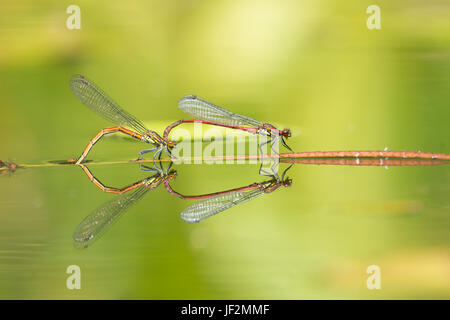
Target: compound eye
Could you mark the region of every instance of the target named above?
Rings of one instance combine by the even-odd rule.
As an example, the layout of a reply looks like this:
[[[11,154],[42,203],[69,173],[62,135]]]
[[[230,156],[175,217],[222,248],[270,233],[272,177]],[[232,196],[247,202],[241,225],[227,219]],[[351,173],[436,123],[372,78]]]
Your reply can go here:
[[[290,129],[284,129],[283,131],[283,135],[286,137],[291,137],[291,133]]]

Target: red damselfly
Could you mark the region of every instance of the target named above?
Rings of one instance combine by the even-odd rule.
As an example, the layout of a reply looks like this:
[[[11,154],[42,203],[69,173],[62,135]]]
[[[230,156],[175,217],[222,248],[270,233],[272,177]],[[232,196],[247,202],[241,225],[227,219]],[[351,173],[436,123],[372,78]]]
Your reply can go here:
[[[189,95],[182,98],[178,103],[178,107],[183,111],[195,117],[195,119],[182,119],[168,126],[164,131],[163,138],[167,140],[171,130],[183,123],[190,123],[199,122],[205,124],[218,126],[245,131],[254,134],[260,134],[270,137],[268,140],[260,144],[260,150],[262,154],[262,146],[271,142],[272,151],[275,143],[280,139],[283,146],[292,151],[290,147],[286,143],[285,138],[291,137],[291,131],[288,129],[279,130],[271,124],[262,122],[246,116],[234,113],[200,98],[195,95]]]
[[[76,162],[76,164],[82,163],[85,158],[97,141],[105,135],[117,132],[121,132],[141,141],[151,144],[153,148],[141,151],[139,155],[139,159],[143,159],[143,154],[154,151],[156,151],[153,158],[160,157],[163,148],[170,157],[170,149],[174,147],[174,142],[166,140],[154,131],[148,129],[135,117],[123,109],[91,81],[81,75],[74,75],[70,81],[70,86],[74,94],[90,109],[105,119],[118,126],[103,129],[99,131],[97,135],[91,139]],[[126,126],[134,130],[125,128]]]

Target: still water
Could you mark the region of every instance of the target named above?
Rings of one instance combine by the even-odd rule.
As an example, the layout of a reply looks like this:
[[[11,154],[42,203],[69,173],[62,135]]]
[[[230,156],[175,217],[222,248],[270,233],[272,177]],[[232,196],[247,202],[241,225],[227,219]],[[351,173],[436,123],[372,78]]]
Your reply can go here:
[[[193,93],[236,112],[293,131],[288,143],[294,151],[345,150],[393,150],[450,153],[449,135],[450,67],[450,7],[447,1],[380,1],[382,24],[380,31],[366,29],[366,7],[359,1],[241,1],[140,1],[113,3],[102,1],[81,3],[81,30],[68,30],[66,7],[53,0],[41,4],[34,1],[0,4],[0,160],[39,166],[22,168],[0,176],[0,299],[169,299],[450,298],[450,166],[355,166],[295,164],[285,175],[292,182],[194,224],[182,220],[182,212],[202,199],[183,199],[167,191],[164,183],[147,192],[108,226],[100,238],[85,248],[75,245],[73,237],[81,221],[106,204],[116,201],[120,195],[102,192],[77,165],[54,165],[52,161],[78,157],[90,139],[109,124],[83,106],[70,90],[69,79],[76,73],[90,77],[125,109],[140,119],[149,128],[161,134],[166,126],[186,116],[176,107],[179,98]],[[271,180],[259,174],[259,164],[182,164],[171,167],[178,172],[169,184],[177,193],[190,196],[220,192]],[[106,187],[123,188],[155,174],[140,171],[137,163],[115,163],[136,159],[144,144],[118,135],[102,139],[88,155],[86,166]],[[81,289],[67,289],[68,267],[75,265],[81,269]],[[368,267],[377,266],[381,276],[381,289],[367,289]]]
[[[448,166],[418,167],[358,167],[303,165],[297,164],[286,173],[292,181],[291,185],[230,208],[197,224],[186,223],[179,214],[187,207],[202,200],[183,200],[166,191],[164,183],[146,192],[129,208],[103,231],[103,236],[86,248],[75,241],[78,225],[89,215],[98,215],[98,209],[124,196],[104,193],[91,182],[80,167],[71,166],[18,169],[14,174],[1,177],[2,208],[1,243],[2,298],[15,298],[272,298],[366,297],[371,298],[402,297],[447,296],[450,257],[448,253],[449,237]],[[258,175],[258,165],[174,165],[178,175],[169,181],[173,192],[186,195],[207,194],[246,186],[271,179]],[[123,187],[147,177],[135,164],[91,165],[91,170],[105,185]],[[377,264],[383,272],[383,290],[374,293],[366,288],[366,267]],[[71,265],[79,265],[82,276],[82,289],[70,291],[66,287],[66,268]]]

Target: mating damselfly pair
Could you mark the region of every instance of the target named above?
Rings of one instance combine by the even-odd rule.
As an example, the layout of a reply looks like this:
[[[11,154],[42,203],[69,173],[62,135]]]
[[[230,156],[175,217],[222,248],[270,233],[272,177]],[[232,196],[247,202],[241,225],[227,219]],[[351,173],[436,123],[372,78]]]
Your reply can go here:
[[[163,136],[152,130],[147,129],[138,119],[123,109],[91,81],[81,75],[74,75],[70,81],[70,86],[74,94],[90,109],[105,119],[116,125],[116,126],[100,130],[89,142],[83,151],[80,157],[76,160],[76,164],[81,164],[95,144],[105,135],[118,132],[121,132],[134,138],[150,144],[152,148],[141,151],[138,159],[142,160],[144,153],[155,152],[153,158],[160,159],[163,150],[172,158],[171,152],[175,145],[174,141],[169,140],[168,136],[171,130],[183,123],[192,123],[197,122],[205,124],[224,127],[244,131],[253,134],[263,135],[270,138],[259,145],[259,147],[262,155],[262,147],[266,144],[271,144],[271,150],[274,150],[273,146],[280,140],[283,145],[291,151],[284,140],[292,135],[289,129],[279,130],[270,124],[261,122],[246,116],[234,113],[211,103],[194,95],[189,95],[184,97],[179,101],[178,105],[180,109],[196,118],[193,119],[182,119],[168,126],[165,130]],[[142,165],[141,169],[145,170]]]

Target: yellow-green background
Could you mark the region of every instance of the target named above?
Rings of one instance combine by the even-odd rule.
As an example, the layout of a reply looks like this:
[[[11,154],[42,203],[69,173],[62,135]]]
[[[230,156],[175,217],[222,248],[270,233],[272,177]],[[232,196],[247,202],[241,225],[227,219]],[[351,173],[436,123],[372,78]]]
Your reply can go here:
[[[90,138],[109,124],[85,108],[71,93],[68,82],[72,74],[81,73],[92,79],[112,97],[151,128],[160,131],[170,123],[183,117],[175,102],[185,94],[194,93],[243,114],[293,130],[290,146],[297,151],[383,149],[449,153],[450,49],[450,4],[447,0],[397,1],[272,1],[250,0],[196,1],[23,1],[1,1],[0,13],[0,159],[24,163],[39,163],[78,156]],[[25,169],[0,177],[0,298],[7,299],[183,299],[420,298],[450,298],[450,188],[448,167],[353,167],[296,165],[290,172],[294,185],[229,210],[196,226],[181,221],[178,214],[190,203],[171,196],[162,188],[150,192],[87,251],[74,249],[71,235],[79,222],[95,208],[114,196],[99,191],[77,166]],[[253,165],[178,165],[178,176],[173,185],[178,191],[191,194],[217,191],[264,180]],[[133,159],[144,146],[126,139],[112,138],[102,140],[88,157],[97,161]],[[95,175],[107,185],[124,186],[146,176],[135,165],[91,166]],[[371,31],[366,28],[366,8],[373,3],[381,7],[382,30]],[[66,267],[73,264],[81,266],[82,290],[66,290]],[[381,266],[382,290],[366,289],[366,267],[373,264]],[[67,7],[72,3],[81,6],[81,30],[66,29]]]

